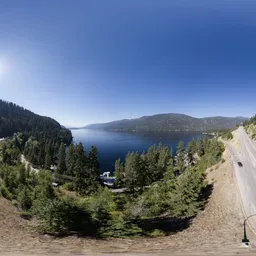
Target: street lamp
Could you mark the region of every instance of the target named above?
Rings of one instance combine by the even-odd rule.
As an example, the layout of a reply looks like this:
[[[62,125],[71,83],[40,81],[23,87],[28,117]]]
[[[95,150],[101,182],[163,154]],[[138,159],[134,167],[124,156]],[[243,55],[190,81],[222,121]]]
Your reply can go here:
[[[247,238],[246,229],[246,221],[250,218],[254,216],[256,216],[256,214],[252,214],[254,215],[251,215],[244,220],[244,238],[242,239],[242,243],[246,244],[244,245],[249,245],[249,239]]]

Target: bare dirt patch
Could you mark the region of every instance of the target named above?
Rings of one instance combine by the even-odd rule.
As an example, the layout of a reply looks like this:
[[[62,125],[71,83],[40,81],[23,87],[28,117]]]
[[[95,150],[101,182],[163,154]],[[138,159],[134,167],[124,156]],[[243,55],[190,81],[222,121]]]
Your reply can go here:
[[[40,235],[31,229],[31,222],[21,219],[10,202],[4,199],[0,199],[0,251],[7,253],[12,252],[14,256],[16,252],[36,255],[38,253],[45,255],[49,254],[74,255],[91,255],[95,253],[120,253],[133,252],[140,256],[142,252],[154,255],[169,255],[170,252],[180,255],[215,255],[219,254],[222,255],[226,253],[243,254],[255,250],[241,248],[241,241],[243,234],[243,223],[244,217],[241,208],[239,195],[228,151],[225,151],[224,156],[225,162],[208,169],[208,181],[213,184],[213,192],[206,207],[194,220],[191,226],[187,229],[174,235],[163,237],[153,238],[114,239],[100,240],[75,237],[55,238],[45,235]],[[248,236],[254,246],[254,235],[248,230]]]

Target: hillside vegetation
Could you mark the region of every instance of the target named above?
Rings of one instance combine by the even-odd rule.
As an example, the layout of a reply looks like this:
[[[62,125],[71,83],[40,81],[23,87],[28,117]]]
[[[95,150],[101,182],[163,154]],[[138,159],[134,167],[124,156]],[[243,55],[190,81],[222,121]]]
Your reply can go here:
[[[254,116],[248,120],[244,122],[244,126],[247,133],[254,139],[256,139],[256,115]]]
[[[99,129],[121,131],[208,131],[225,129],[229,129],[233,128],[242,123],[247,119],[243,117],[215,117],[197,118],[186,115],[169,113],[170,114],[160,114],[152,116],[146,116],[139,118],[129,120],[127,119],[100,124],[92,124],[85,127],[85,128],[90,129]]]
[[[14,133],[21,132],[29,136],[33,136],[38,139],[45,138],[51,138],[55,140],[60,140],[64,143],[70,144],[72,137],[71,132],[67,129],[61,127],[61,126],[58,122],[51,118],[38,115],[13,103],[7,102],[0,99],[0,137],[8,137],[13,135]]]
[[[0,100],[0,138],[5,137],[11,137],[16,133],[14,144],[15,149],[23,152],[30,162],[35,165],[48,168],[53,164],[56,164],[59,150],[61,144],[69,145],[72,141],[72,135],[70,130],[62,127],[58,122],[51,118],[38,115],[13,103]],[[11,165],[11,157],[8,151],[5,150],[6,161]]]
[[[138,235],[158,236],[184,229],[188,226],[191,220],[204,206],[211,191],[211,186],[207,185],[205,172],[208,167],[220,161],[224,147],[218,140],[206,138],[191,142],[184,149],[184,143],[180,142],[177,149],[177,157],[175,158],[169,148],[163,145],[153,146],[145,153],[140,155],[135,152],[128,153],[124,163],[117,159],[116,166],[117,185],[126,189],[125,193],[114,193],[102,185],[99,179],[99,165],[96,148],[94,146],[87,155],[82,144],[70,145],[67,154],[61,145],[59,152],[56,173],[72,176],[71,180],[58,181],[62,186],[58,188],[52,187],[52,182],[56,180],[56,176],[50,171],[42,170],[37,173],[27,169],[19,163],[19,156],[21,152],[16,145],[17,140],[15,136],[2,146],[0,169],[0,194],[11,201],[20,211],[21,217],[28,219],[36,215],[39,231],[54,234],[80,234],[101,237],[124,237]],[[8,151],[8,158],[5,157]]]
[[[118,159],[115,164],[116,186],[121,188],[122,193],[115,193],[103,186],[100,177],[98,154],[97,148],[93,145],[88,154],[81,143],[73,145],[70,131],[63,128],[55,121],[49,118],[41,117],[12,103],[2,102],[2,126],[9,138],[0,144],[0,195],[11,201],[18,210],[21,217],[27,219],[36,217],[39,231],[45,233],[58,234],[75,234],[88,235],[96,237],[124,237],[137,235],[158,236],[181,230],[189,226],[191,220],[204,206],[211,192],[211,186],[207,183],[205,171],[209,167],[220,161],[224,150],[223,144],[215,139],[204,138],[197,141],[191,141],[185,149],[183,141],[179,143],[176,157],[174,157],[171,150],[165,145],[154,145],[141,155],[136,152],[128,152],[124,164]],[[21,157],[23,153],[29,162],[37,166],[37,169],[32,169],[21,164]],[[54,172],[50,170],[53,164],[57,167]],[[9,134],[6,129],[8,125],[11,130]]]

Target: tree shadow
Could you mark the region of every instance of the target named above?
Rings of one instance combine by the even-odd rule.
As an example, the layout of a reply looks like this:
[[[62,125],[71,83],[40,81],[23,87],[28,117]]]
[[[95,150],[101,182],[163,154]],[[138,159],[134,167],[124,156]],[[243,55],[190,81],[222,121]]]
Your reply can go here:
[[[191,225],[192,221],[195,216],[190,216],[192,217],[178,218],[159,218],[149,219],[139,220],[137,224],[144,232],[144,234],[146,234],[155,230],[159,230],[163,232],[166,236],[167,235],[174,233],[180,232],[186,229]]]
[[[144,232],[146,234],[153,231],[157,229],[158,230],[162,231],[166,235],[168,235],[174,233],[180,232],[188,228],[192,224],[193,220],[197,215],[198,214],[194,214],[193,216],[179,218],[167,217],[161,217],[149,219],[145,219],[139,220],[136,223]],[[212,182],[212,184],[207,184],[207,186],[203,188],[198,198],[198,202],[200,202],[200,210],[204,210],[211,196],[213,189],[214,186]]]
[[[204,210],[212,194],[212,192],[214,188],[214,184],[212,182],[211,184],[207,184],[207,186],[203,188],[200,195],[198,199],[201,203],[202,202],[201,210]]]

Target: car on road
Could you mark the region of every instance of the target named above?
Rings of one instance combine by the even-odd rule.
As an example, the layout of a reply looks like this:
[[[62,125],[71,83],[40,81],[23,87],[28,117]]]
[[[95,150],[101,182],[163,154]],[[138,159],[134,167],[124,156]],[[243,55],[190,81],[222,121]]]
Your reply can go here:
[[[238,162],[239,167],[243,167],[243,164],[240,162]]]

